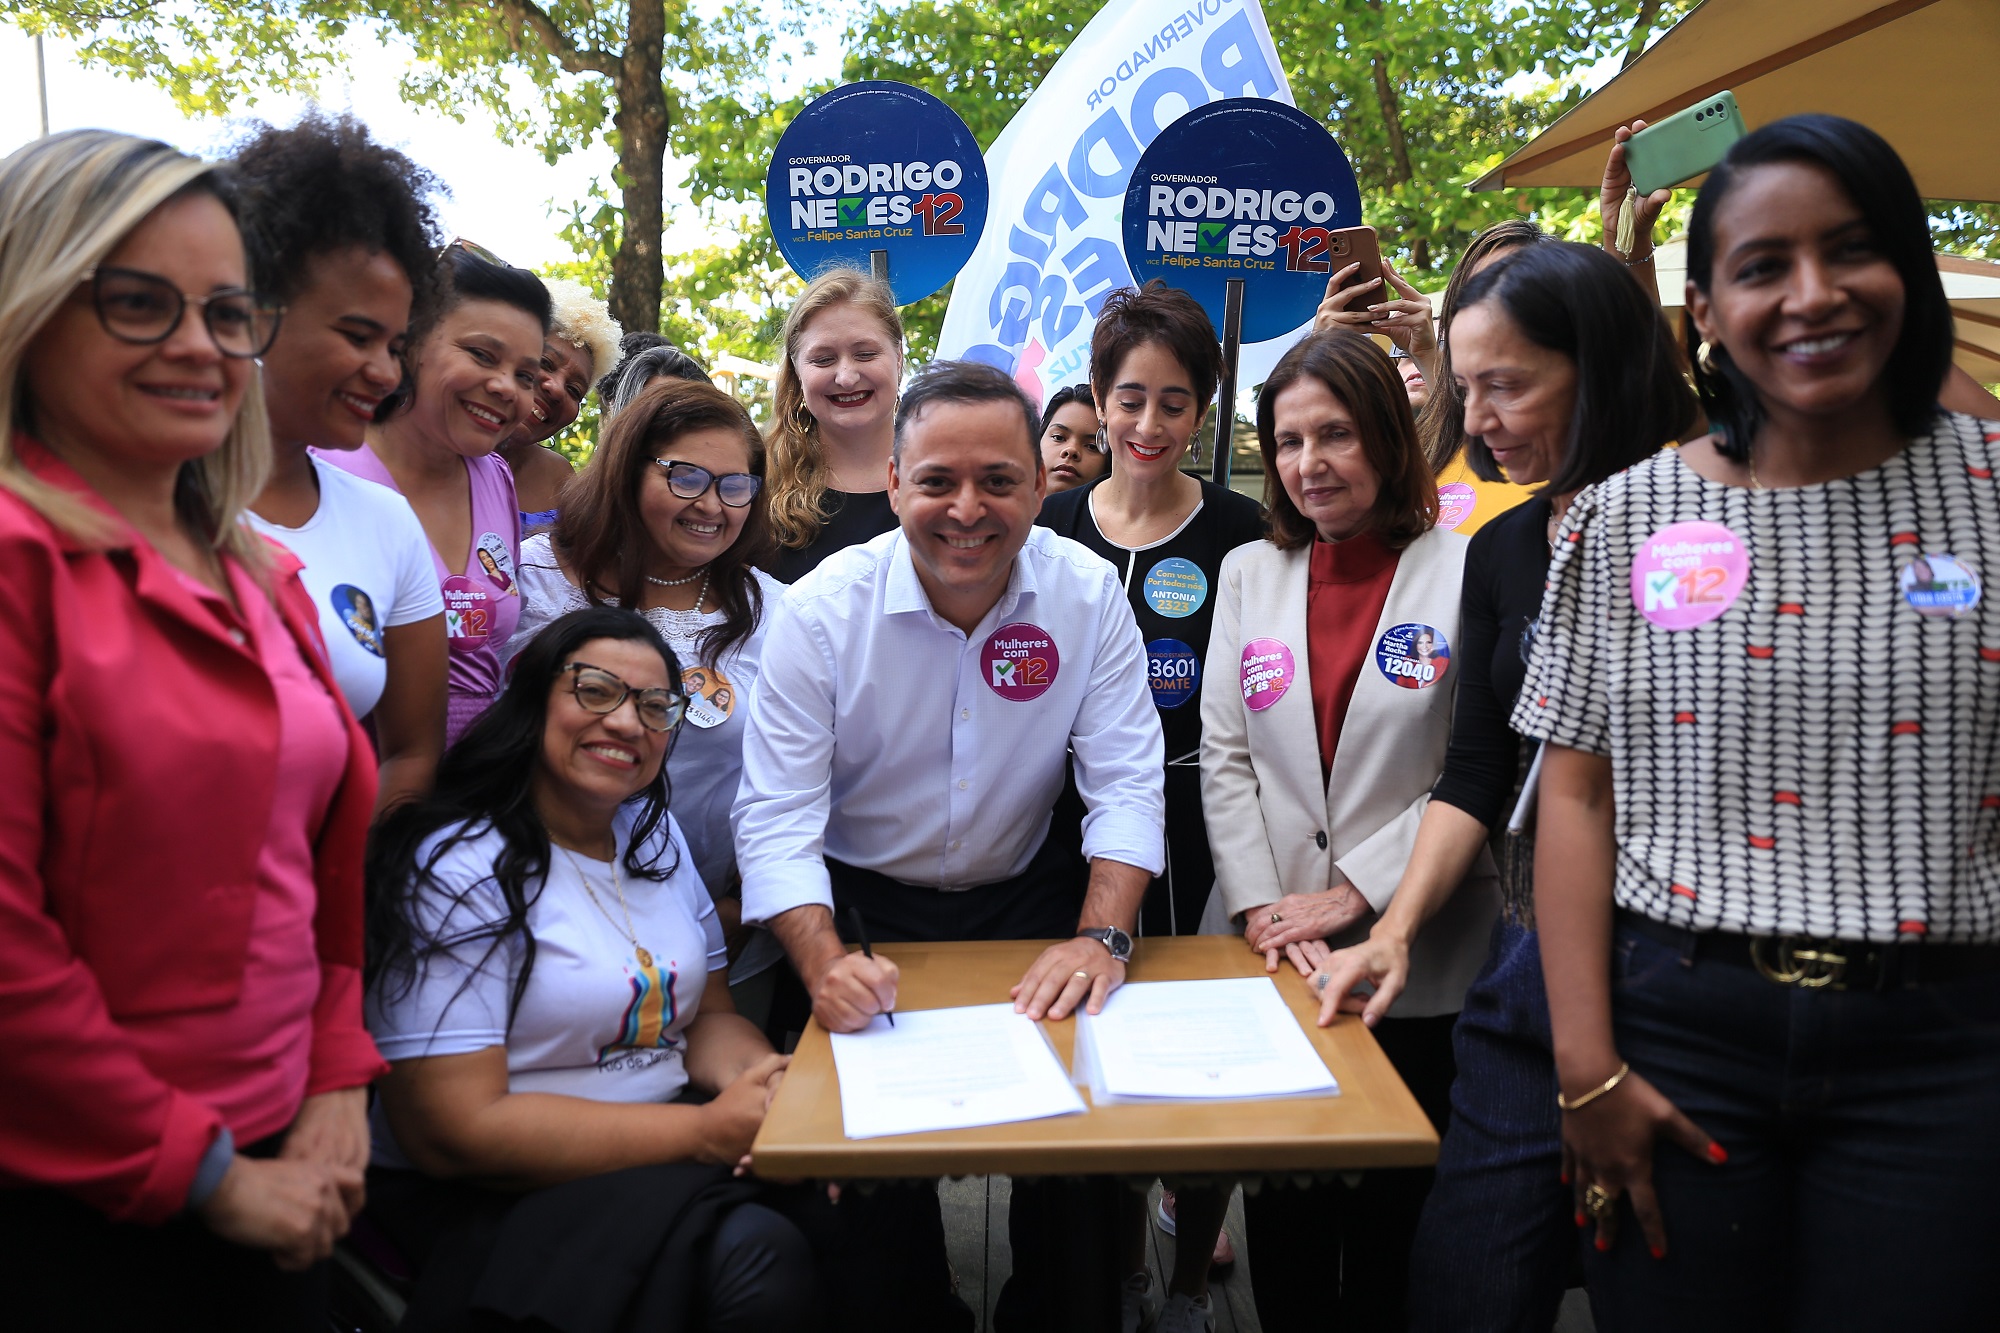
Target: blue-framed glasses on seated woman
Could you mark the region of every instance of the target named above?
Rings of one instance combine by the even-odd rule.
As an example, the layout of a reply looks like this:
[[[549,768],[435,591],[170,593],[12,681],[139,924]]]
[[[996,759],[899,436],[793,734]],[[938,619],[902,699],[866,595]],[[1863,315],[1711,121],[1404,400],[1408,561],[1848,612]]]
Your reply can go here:
[[[669,488],[676,497],[687,500],[700,499],[713,484],[722,503],[732,508],[742,508],[751,503],[761,489],[762,478],[750,473],[727,473],[718,475],[691,462],[657,457],[654,462],[665,471]]]
[[[143,271],[109,266],[87,269],[81,279],[90,284],[92,304],[104,330],[117,340],[136,345],[153,345],[167,341],[179,327],[190,304],[199,308],[204,325],[220,354],[235,359],[251,359],[263,355],[276,339],[285,307],[245,289],[222,289],[203,297],[187,295],[165,277]]]
[[[602,715],[614,713],[629,697],[633,699],[638,720],[648,730],[659,733],[671,732],[681,721],[687,705],[687,696],[662,687],[635,690],[620,678],[606,670],[581,661],[573,661],[561,669],[572,675],[571,690],[578,704],[591,713]]]

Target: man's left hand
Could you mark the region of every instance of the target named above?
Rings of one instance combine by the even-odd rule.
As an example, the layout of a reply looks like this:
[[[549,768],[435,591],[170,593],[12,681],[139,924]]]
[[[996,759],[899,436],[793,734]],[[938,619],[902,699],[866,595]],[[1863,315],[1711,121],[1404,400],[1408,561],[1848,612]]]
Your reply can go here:
[[[1111,993],[1125,980],[1125,965],[1112,957],[1108,949],[1096,939],[1079,937],[1050,947],[1042,953],[1011,993],[1016,1011],[1038,1021],[1044,1017],[1057,1020],[1067,1017],[1087,998],[1088,1013],[1098,1014]]]
[[[324,1092],[306,1098],[287,1133],[279,1159],[308,1162],[365,1173],[372,1152],[367,1113],[367,1091],[365,1086]],[[350,1224],[365,1204],[364,1187],[359,1183],[341,1189]]]

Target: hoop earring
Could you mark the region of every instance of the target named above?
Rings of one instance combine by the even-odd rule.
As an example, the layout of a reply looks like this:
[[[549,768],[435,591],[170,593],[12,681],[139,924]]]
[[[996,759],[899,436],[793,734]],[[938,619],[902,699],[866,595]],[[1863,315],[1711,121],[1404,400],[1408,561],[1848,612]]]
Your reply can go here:
[[[816,424],[816,420],[801,400],[791,415],[791,424],[796,432],[802,436],[809,435]]]
[[[1719,374],[1713,358],[1714,347],[1710,341],[1704,340],[1699,343],[1695,358],[1697,367],[1705,374],[1712,376]]]
[[[1094,447],[1102,455],[1108,456],[1109,450],[1108,439],[1105,424],[1101,421],[1094,439]]]

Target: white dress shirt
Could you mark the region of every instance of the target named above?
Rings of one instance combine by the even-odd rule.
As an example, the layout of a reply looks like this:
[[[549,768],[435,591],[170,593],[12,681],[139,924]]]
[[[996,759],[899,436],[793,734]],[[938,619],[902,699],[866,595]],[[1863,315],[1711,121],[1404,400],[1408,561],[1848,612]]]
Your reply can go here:
[[[1147,685],[1144,647],[1113,567],[1080,544],[1035,527],[1014,562],[1006,592],[969,636],[932,610],[900,530],[842,551],[791,588],[771,613],[761,675],[752,690],[742,784],[734,810],[745,920],[764,921],[803,904],[833,905],[825,856],[912,884],[955,890],[1005,880],[1023,871],[1046,837],[1071,749],[1084,805],[1083,852],[1159,873],[1164,866],[1163,738]],[[1025,647],[1037,637],[1022,625],[1042,631],[1056,651]]]

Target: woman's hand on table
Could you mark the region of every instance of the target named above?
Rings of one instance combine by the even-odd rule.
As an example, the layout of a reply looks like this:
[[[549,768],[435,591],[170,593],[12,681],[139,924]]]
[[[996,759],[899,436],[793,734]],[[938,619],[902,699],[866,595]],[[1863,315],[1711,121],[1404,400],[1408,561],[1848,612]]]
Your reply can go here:
[[[1319,941],[1305,941],[1298,947],[1311,966],[1301,969],[1320,1002],[1319,1027],[1329,1026],[1339,1012],[1360,1013],[1363,1023],[1372,1029],[1382,1020],[1407,984],[1409,971],[1409,941],[1395,931],[1385,931],[1380,923],[1363,942],[1335,951]],[[1372,994],[1357,994],[1356,987],[1366,984],[1372,987]]]
[[[1288,895],[1276,901],[1253,908],[1245,912],[1244,934],[1249,947],[1265,954],[1267,972],[1275,972],[1287,946],[1306,940],[1322,940],[1340,934],[1369,912],[1368,902],[1351,884],[1339,883],[1326,892]]]
[[[732,1165],[735,1176],[746,1175],[750,1166],[750,1149],[791,1057],[772,1054],[758,1061],[700,1108],[704,1125],[696,1159],[705,1163]]]

